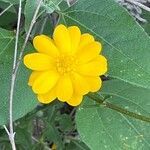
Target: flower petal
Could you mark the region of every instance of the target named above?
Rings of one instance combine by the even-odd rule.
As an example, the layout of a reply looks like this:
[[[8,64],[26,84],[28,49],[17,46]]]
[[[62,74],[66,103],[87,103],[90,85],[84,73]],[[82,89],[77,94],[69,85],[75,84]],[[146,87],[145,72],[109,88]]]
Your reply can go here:
[[[68,28],[69,33],[71,38],[71,49],[72,53],[75,53],[76,52],[79,45],[80,40],[81,36],[81,32],[79,28],[76,26],[72,26]]]
[[[89,91],[89,86],[87,82],[84,78],[84,77],[76,73],[73,73],[71,76],[73,86],[74,90],[74,93],[78,95],[83,95],[88,93]]]
[[[65,75],[61,77],[58,82],[56,86],[56,94],[59,100],[64,102],[65,101],[66,101],[72,97],[73,92],[73,88],[71,80],[69,76],[70,75]]]
[[[32,88],[35,93],[42,94],[46,93],[54,87],[59,78],[59,74],[55,71],[46,71],[42,73],[41,74],[34,82]]]
[[[90,87],[90,91],[92,92],[96,92],[101,88],[102,82],[101,78],[99,77],[85,77],[85,79],[88,83]]]
[[[65,26],[61,24],[62,25],[59,25],[55,28],[53,36],[54,40],[55,43],[61,52],[66,52],[64,53],[69,52],[71,51],[71,42],[70,35],[68,30]]]
[[[106,74],[107,68],[107,61],[105,57],[101,55],[100,55],[93,60],[85,64],[78,66],[77,71],[79,73],[83,75],[92,76],[99,76],[104,74],[105,72]]]
[[[54,88],[45,94],[39,94],[38,97],[39,102],[46,104],[47,104],[55,100],[56,98],[56,93],[54,89]]]
[[[89,61],[98,56],[100,52],[102,47],[100,43],[98,42],[93,42],[85,46],[81,49],[77,51],[77,55],[79,63],[81,64]]]
[[[85,46],[91,43],[92,42],[94,42],[94,37],[91,35],[87,33],[83,34],[82,33],[79,45],[79,49],[81,49]]]
[[[44,53],[53,57],[58,56],[59,55],[59,51],[55,45],[54,44],[52,40],[52,39],[47,36],[43,35],[38,35],[40,36],[36,36],[33,40],[34,47],[36,48],[38,52],[43,53]]]
[[[38,77],[39,76],[41,75],[41,72],[37,71],[33,71],[30,76],[29,78],[28,85],[31,86],[32,86],[34,82]]]
[[[81,95],[73,95],[71,99],[67,100],[67,103],[72,106],[77,106],[82,102],[83,96]]]
[[[24,64],[25,64],[27,68],[38,71],[41,71],[50,69],[54,67],[53,62],[54,64],[54,60],[49,56],[44,54],[37,53],[33,53],[31,54],[27,54],[24,58]]]

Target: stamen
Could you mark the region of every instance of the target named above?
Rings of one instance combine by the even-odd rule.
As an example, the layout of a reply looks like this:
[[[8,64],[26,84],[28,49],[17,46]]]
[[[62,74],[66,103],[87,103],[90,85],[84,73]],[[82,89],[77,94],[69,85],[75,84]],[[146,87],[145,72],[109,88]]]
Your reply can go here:
[[[56,65],[57,71],[61,74],[63,74],[72,72],[76,70],[77,62],[74,56],[70,55],[61,54],[63,55],[59,56],[56,60]]]

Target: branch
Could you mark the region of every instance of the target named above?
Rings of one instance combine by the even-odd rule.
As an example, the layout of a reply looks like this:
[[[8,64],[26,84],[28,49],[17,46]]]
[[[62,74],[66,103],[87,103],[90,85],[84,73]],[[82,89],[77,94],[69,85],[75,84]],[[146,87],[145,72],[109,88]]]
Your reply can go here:
[[[22,59],[25,48],[27,43],[30,36],[30,34],[34,25],[36,21],[37,16],[42,2],[44,0],[40,0],[35,12],[30,25],[28,32],[26,36],[25,41],[22,47],[18,60],[14,71],[15,77],[16,77],[18,70],[20,64]]]
[[[12,146],[12,150],[16,150],[15,139],[14,141],[15,135],[13,128],[13,100],[14,92],[15,82],[19,66],[22,59],[23,54],[27,43],[29,38],[30,34],[35,22],[36,22],[36,17],[39,11],[42,1],[43,0],[40,0],[33,17],[30,25],[29,30],[26,37],[23,45],[19,56],[18,61],[17,60],[17,55],[18,43],[19,31],[21,16],[21,0],[20,0],[19,7],[18,17],[17,30],[16,35],[15,50],[14,54],[13,69],[11,81],[11,85],[9,101],[9,130],[8,130],[5,125],[4,127],[9,137],[10,142]]]
[[[67,3],[70,8],[71,4],[70,6],[70,0],[66,0]]]
[[[3,10],[0,14],[1,17],[7,10],[13,6],[13,4],[11,4]]]
[[[21,11],[22,7],[21,0],[19,2],[18,20],[17,25],[16,37],[15,46],[14,57],[13,64],[13,68],[11,82],[10,92],[9,101],[9,131],[6,127],[5,125],[4,127],[9,137],[10,142],[13,150],[16,150],[15,139],[14,141],[15,135],[13,128],[13,98],[14,92],[13,92],[15,81],[14,70],[16,65],[17,57],[18,43],[19,31],[20,25],[21,15]]]

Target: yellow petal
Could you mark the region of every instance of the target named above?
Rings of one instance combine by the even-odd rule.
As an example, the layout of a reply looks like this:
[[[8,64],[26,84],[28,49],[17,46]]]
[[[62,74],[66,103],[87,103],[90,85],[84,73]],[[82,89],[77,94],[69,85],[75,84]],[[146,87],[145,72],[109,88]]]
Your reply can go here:
[[[59,52],[57,48],[54,44],[52,40],[52,39],[47,36],[43,35],[38,35],[40,36],[36,36],[33,40],[34,47],[36,48],[38,52],[43,53],[44,53],[53,57],[55,57],[59,55]]]
[[[51,102],[56,99],[56,94],[54,88],[45,94],[39,94],[38,97],[39,102],[46,104],[50,103]]]
[[[41,76],[41,72],[35,71],[33,71],[30,76],[29,78],[28,85],[31,86],[32,86],[34,82],[38,77],[40,74]]]
[[[102,79],[101,81],[100,77],[86,77],[85,75],[85,79],[88,83],[90,87],[90,91],[92,92],[96,92],[100,89],[102,84]]]
[[[80,40],[81,36],[81,32],[79,28],[76,26],[72,26],[68,28],[69,33],[71,38],[71,49],[72,53],[75,53],[76,52],[79,45]]]
[[[81,64],[89,61],[98,56],[100,52],[102,47],[100,43],[98,42],[93,42],[85,46],[81,49],[77,51],[77,55],[79,63]]]
[[[27,54],[24,58],[24,64],[25,64],[27,68],[38,71],[41,71],[50,69],[54,67],[53,63],[54,61],[50,56],[43,54],[37,53],[33,53],[31,54]]]
[[[56,94],[59,100],[64,102],[65,101],[66,101],[72,97],[73,91],[72,83],[70,77],[67,75],[65,75],[61,77],[58,82],[56,86]]]
[[[69,52],[71,51],[71,42],[70,35],[68,30],[65,26],[61,24],[62,25],[59,25],[55,28],[53,36],[54,40],[55,43],[61,52],[66,52],[64,53]]]
[[[74,93],[78,95],[83,95],[88,93],[89,91],[89,86],[87,82],[84,78],[84,77],[76,73],[73,73],[71,76],[72,83],[73,85]]]
[[[82,33],[79,45],[79,49],[80,49],[94,41],[94,37],[91,35],[87,33],[83,34]]]
[[[107,61],[105,57],[101,55],[98,56],[98,57],[91,61],[85,64],[78,66],[77,71],[78,72],[83,75],[92,76],[99,76],[104,74],[105,72],[106,74],[107,68]]]
[[[34,82],[32,88],[35,93],[41,94],[46,93],[54,87],[59,78],[59,74],[55,71],[46,71],[42,73],[41,74]]]
[[[71,99],[67,100],[67,103],[72,106],[77,106],[82,102],[83,96],[81,95],[73,95]]]

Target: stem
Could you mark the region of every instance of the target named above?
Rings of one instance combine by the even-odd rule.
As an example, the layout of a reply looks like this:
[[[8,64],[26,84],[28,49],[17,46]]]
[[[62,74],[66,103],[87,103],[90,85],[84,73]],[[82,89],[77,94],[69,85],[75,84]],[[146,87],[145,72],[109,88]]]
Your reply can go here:
[[[15,77],[15,79],[18,71],[18,69],[22,59],[25,48],[27,43],[30,36],[30,34],[34,25],[36,21],[37,15],[39,11],[41,4],[43,0],[40,0],[35,12],[30,25],[28,32],[26,36],[25,41],[22,47],[18,60],[14,71]]]
[[[72,6],[70,4],[70,0],[66,0],[69,7]]]
[[[18,60],[17,62],[17,57],[18,41],[19,31],[21,15],[21,0],[20,0],[19,7],[18,17],[17,30],[16,36],[15,49],[14,56],[13,69],[11,83],[10,95],[9,104],[9,129],[10,127],[9,132],[5,125],[4,127],[9,137],[10,142],[12,146],[12,150],[16,150],[15,139],[14,141],[15,135],[13,128],[13,102],[14,90],[15,82],[17,74],[18,69],[22,58],[23,54],[24,51],[28,40],[32,29],[34,24],[36,20],[36,17],[40,8],[42,1],[43,0],[40,0],[40,1],[37,7],[30,25],[29,30],[25,39],[25,41],[23,45],[19,56]]]
[[[122,114],[126,115],[130,117],[132,117],[136,119],[144,121],[150,123],[150,117],[143,116],[127,110],[123,108],[120,107],[108,102],[104,101],[100,99],[94,98],[93,96],[89,95],[87,96],[90,98],[101,105],[116,111]]]
[[[14,69],[15,69],[17,58],[18,43],[19,31],[20,26],[21,14],[21,8],[22,8],[21,4],[21,0],[19,2],[18,20],[17,25],[16,39],[15,44],[14,58],[13,63],[13,68],[11,82],[10,92],[9,101],[9,131],[6,127],[5,125],[4,127],[9,137],[10,142],[13,150],[16,150],[15,139],[14,140],[15,136],[15,133],[13,127],[13,98],[14,94],[13,90],[14,92],[15,78]]]
[[[15,139],[15,134],[13,128],[13,99],[14,93],[15,77],[14,70],[16,66],[17,56],[18,45],[19,31],[20,26],[21,14],[22,5],[21,0],[19,2],[18,20],[17,25],[16,39],[15,44],[14,58],[13,67],[13,69],[11,83],[10,97],[9,110],[9,128],[10,136],[9,136],[11,144],[12,144],[12,149],[15,150],[16,150],[15,142],[14,137]]]
[[[1,17],[7,10],[13,6],[13,4],[11,4],[3,10],[0,14]]]

